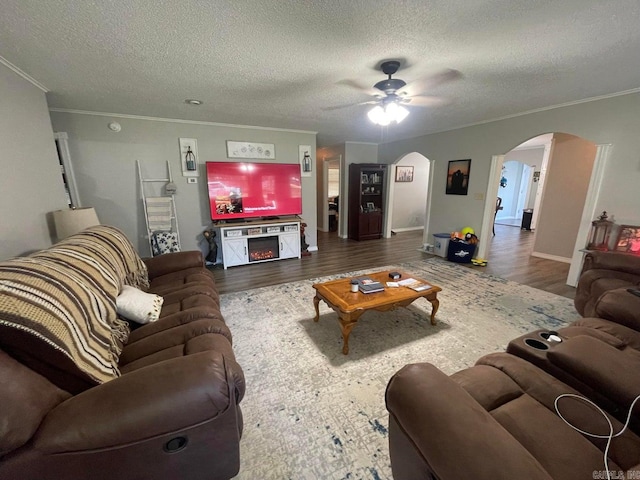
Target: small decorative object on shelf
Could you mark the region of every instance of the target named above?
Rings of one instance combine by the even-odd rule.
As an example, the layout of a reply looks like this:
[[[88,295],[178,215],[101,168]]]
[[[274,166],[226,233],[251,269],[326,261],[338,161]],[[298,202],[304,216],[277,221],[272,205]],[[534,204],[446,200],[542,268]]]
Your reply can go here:
[[[196,164],[195,155],[191,149],[191,146],[187,146],[187,151],[185,155],[185,159],[187,170],[191,171],[195,171],[196,169]]]
[[[598,250],[607,251],[609,247],[610,236],[614,225],[613,221],[608,220],[608,216],[606,211],[604,211],[597,219],[592,222],[591,230],[589,236],[589,240],[587,246],[587,250]]]

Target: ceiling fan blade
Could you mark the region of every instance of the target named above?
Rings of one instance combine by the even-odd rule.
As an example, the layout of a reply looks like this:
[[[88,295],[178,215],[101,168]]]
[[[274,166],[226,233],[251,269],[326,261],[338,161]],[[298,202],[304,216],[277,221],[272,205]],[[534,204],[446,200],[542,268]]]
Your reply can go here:
[[[462,78],[462,73],[453,69],[446,69],[434,75],[411,82],[398,91],[397,93],[404,96],[410,96],[412,97],[426,93],[440,85]]]
[[[450,100],[442,97],[430,96],[416,96],[412,97],[404,97],[401,102],[406,105],[420,107],[430,107],[446,105],[452,102]]]
[[[349,79],[345,79],[337,82],[338,85],[342,85],[350,87],[358,90],[371,96],[380,96],[382,92],[368,85],[363,84],[355,80]]]
[[[329,111],[341,109],[356,106],[371,104],[375,104],[379,103],[378,100],[372,100],[363,102],[356,103],[352,103],[321,108],[321,110],[325,111]]]

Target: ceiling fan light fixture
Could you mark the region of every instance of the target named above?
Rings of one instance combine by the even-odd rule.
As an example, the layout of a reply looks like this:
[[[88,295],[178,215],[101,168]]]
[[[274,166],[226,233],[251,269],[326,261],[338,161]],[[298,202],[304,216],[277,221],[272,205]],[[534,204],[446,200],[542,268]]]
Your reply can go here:
[[[386,112],[392,121],[399,123],[407,117],[410,112],[404,107],[395,102],[392,102],[386,106]]]
[[[371,109],[368,113],[368,119],[375,124],[382,125],[385,120],[386,120],[385,115],[385,111],[380,105],[376,105],[375,107]]]
[[[404,107],[395,102],[390,102],[383,107],[379,105],[376,106],[368,112],[369,119],[375,124],[382,126],[386,126],[393,122],[399,123],[407,117],[410,112]]]

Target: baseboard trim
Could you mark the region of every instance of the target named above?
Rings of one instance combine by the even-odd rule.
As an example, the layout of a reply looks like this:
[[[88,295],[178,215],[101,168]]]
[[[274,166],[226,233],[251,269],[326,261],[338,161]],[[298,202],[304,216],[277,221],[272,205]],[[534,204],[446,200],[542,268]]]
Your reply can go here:
[[[573,260],[570,258],[553,255],[537,252],[533,252],[532,251],[531,256],[556,261],[570,264]]]
[[[414,227],[394,228],[391,229],[391,231],[396,233],[409,231],[424,230],[424,226],[418,226]]]
[[[318,251],[318,246],[309,246],[307,250],[311,252]]]

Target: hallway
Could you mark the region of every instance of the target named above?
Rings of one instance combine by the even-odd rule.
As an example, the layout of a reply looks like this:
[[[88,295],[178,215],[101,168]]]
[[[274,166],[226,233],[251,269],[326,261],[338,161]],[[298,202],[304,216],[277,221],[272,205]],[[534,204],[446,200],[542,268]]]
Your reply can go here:
[[[570,298],[574,298],[576,288],[566,285],[566,281],[569,270],[569,264],[531,256],[535,235],[533,231],[522,230],[518,227],[495,224],[496,235],[489,238],[490,246],[488,267],[472,267],[500,277],[547,291]]]

